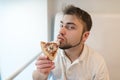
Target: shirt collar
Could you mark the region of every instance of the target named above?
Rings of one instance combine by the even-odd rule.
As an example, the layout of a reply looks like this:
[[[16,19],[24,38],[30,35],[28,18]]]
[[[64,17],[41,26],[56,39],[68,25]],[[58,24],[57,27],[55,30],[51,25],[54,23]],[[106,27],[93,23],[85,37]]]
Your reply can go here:
[[[88,51],[88,47],[85,43],[84,46],[84,47],[82,52],[79,58],[78,57],[79,61],[85,61],[83,60],[87,57]]]
[[[62,57],[66,57],[64,50],[61,49],[61,55]]]
[[[88,47],[85,43],[84,46],[84,47],[82,52],[80,56],[80,57],[76,60],[80,62],[81,61],[85,61],[83,60],[87,57],[88,51]],[[61,50],[61,55],[62,57],[66,57],[64,50],[61,49],[60,52]]]

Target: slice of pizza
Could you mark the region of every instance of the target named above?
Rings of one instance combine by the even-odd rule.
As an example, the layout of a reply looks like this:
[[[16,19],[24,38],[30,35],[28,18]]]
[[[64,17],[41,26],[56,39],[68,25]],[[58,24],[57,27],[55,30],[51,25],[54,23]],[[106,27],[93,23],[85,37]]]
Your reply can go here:
[[[46,56],[49,56],[47,57],[51,60],[54,60],[55,57],[58,49],[58,44],[55,42],[44,42],[42,40],[40,46],[41,44],[41,48],[43,52]]]

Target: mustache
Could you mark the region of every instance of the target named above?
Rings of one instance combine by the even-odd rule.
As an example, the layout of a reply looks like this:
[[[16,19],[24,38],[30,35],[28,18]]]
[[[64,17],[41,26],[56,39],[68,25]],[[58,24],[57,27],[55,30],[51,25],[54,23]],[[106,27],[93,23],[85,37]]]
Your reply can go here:
[[[62,34],[58,34],[57,37],[59,39],[65,39],[65,38]]]

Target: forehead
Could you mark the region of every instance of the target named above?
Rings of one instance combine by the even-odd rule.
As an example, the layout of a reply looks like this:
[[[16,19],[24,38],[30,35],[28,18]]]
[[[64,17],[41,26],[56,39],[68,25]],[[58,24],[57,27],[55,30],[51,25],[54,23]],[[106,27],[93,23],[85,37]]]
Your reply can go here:
[[[82,25],[83,24],[82,20],[78,19],[75,15],[64,15],[62,19],[62,22],[65,24],[69,23],[73,23],[77,25]]]
[[[62,19],[62,21],[65,21],[63,22],[68,21],[76,21],[77,19],[77,17],[73,15],[64,15]]]

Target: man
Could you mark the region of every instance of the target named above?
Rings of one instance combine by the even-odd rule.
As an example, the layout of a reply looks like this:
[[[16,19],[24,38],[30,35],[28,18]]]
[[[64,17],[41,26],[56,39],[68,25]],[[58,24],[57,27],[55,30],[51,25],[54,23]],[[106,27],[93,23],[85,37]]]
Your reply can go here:
[[[36,69],[33,73],[33,79],[36,80],[50,80],[48,79],[55,80],[109,80],[109,76],[108,72],[104,59],[100,55],[85,44],[85,42],[89,36],[92,24],[92,21],[90,15],[85,11],[77,7],[70,5],[71,6],[67,6],[63,11],[63,17],[60,23],[61,23],[59,33],[57,37],[57,38],[60,42],[60,47],[59,45],[60,50],[59,50],[55,59],[53,62],[49,60],[46,56],[39,56],[36,63],[37,71]]]

